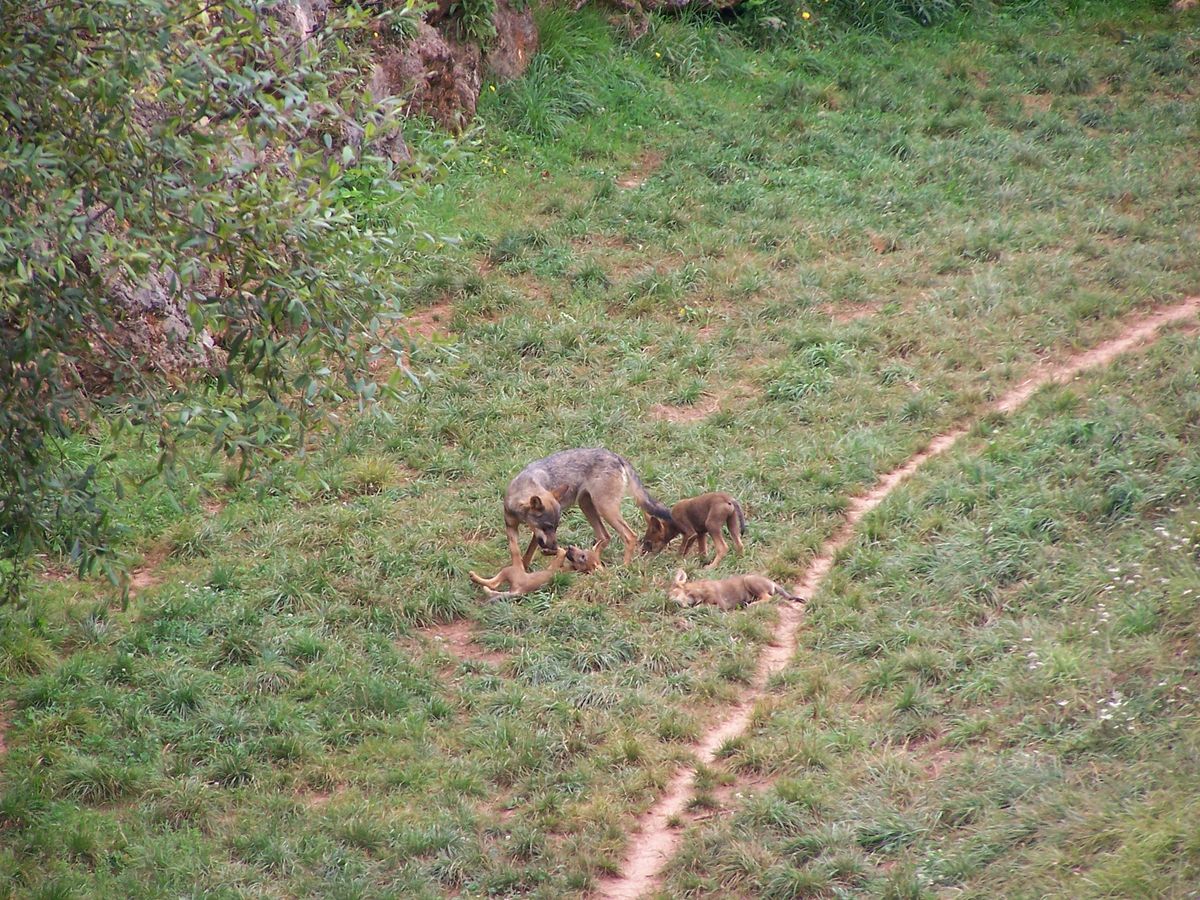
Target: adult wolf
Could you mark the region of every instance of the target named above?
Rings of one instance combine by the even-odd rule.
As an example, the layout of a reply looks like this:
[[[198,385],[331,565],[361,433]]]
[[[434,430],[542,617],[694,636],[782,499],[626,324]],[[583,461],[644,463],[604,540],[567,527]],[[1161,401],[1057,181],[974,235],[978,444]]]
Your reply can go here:
[[[622,457],[603,448],[582,448],[561,451],[529,464],[509,483],[504,502],[504,519],[513,564],[520,562],[528,569],[536,546],[549,555],[557,552],[556,532],[563,510],[577,504],[593,528],[596,538],[595,550],[600,553],[612,540],[604,524],[612,526],[621,536],[625,544],[624,563],[628,564],[632,558],[637,536],[621,516],[620,503],[625,496],[632,497],[647,519],[655,517],[671,523],[671,511],[650,496],[632,465]],[[519,528],[523,523],[534,533],[523,556],[519,550]]]

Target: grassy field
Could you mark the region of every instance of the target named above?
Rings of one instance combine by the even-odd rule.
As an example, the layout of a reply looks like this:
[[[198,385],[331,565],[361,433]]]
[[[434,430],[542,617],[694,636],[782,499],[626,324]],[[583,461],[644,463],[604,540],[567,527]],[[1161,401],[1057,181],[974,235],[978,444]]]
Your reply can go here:
[[[1133,4],[1082,4],[1074,14],[965,19],[896,38],[814,31],[807,45],[756,49],[736,27],[669,19],[629,46],[595,13],[541,12],[544,51],[523,81],[483,92],[482,125],[438,180],[395,210],[361,193],[346,201],[441,241],[440,253],[398,261],[397,305],[413,315],[419,388],[374,414],[346,413],[344,431],[304,461],[289,455],[251,481],[208,459],[185,485],[145,487],[122,504],[128,552],[145,562],[128,605],[106,583],[68,578],[54,559],[27,606],[0,609],[0,716],[6,748],[0,785],[0,888],[14,896],[319,895],[355,897],[582,893],[619,864],[633,817],[649,805],[705,726],[746,683],[776,615],[769,604],[733,614],[675,608],[664,595],[675,558],[644,558],[515,602],[483,603],[465,575],[504,563],[500,497],[524,463],[561,447],[603,444],[629,457],[659,500],[720,488],[740,496],[750,519],[747,553],[721,569],[798,576],[855,494],[1055,352],[1098,343],[1130,312],[1196,291],[1200,280],[1200,19]],[[1199,343],[1184,333],[1075,387],[1047,393],[1008,424],[995,419],[874,514],[807,616],[800,654],[720,768],[704,774],[697,819],[666,883],[671,894],[994,893],[1178,894],[1199,878],[1195,610]],[[572,512],[561,536],[585,543],[591,530]],[[121,466],[134,477],[152,463],[128,451]],[[79,442],[80,462],[110,448]]]
[[[1188,895],[1200,881],[1200,768],[1200,679],[1196,607],[1200,584],[1200,459],[1194,450],[1200,416],[1200,344],[1193,333],[1166,337],[1143,357],[1127,357],[1109,371],[1042,394],[1011,422],[987,421],[949,459],[934,463],[871,515],[808,611],[796,660],[757,710],[753,732],[722,747],[720,765],[703,772],[691,830],[671,872],[672,893],[785,897],[841,891],[906,897],[950,890],[961,896],[1163,897]]]

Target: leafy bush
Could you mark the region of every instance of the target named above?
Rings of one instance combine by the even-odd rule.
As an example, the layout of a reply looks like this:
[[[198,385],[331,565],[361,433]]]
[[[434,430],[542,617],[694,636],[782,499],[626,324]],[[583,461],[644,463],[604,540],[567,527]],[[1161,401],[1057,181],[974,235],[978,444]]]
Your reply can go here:
[[[363,378],[377,315],[386,298],[389,235],[371,236],[337,202],[342,166],[356,155],[347,145],[335,159],[335,137],[356,133],[370,142],[388,122],[365,104],[358,45],[341,37],[365,32],[371,18],[352,4],[332,9],[324,26],[302,42],[257,8],[222,4],[197,7],[160,0],[98,0],[85,4],[3,2],[0,18],[0,449],[0,559],[19,561],[44,548],[67,549],[83,570],[107,563],[108,515],[104,484],[114,460],[71,450],[71,436],[93,424],[99,409],[116,430],[131,428],[158,447],[160,469],[171,467],[181,442],[199,439],[244,463],[260,448],[286,449],[319,423],[322,404],[350,395],[369,400],[377,388]],[[204,378],[150,376],[143,353],[120,340],[131,307],[148,303],[138,290],[153,283],[183,315],[180,341],[216,341]],[[0,573],[13,593],[23,570],[18,561]]]
[[[449,7],[449,14],[452,18],[461,39],[470,41],[484,48],[490,47],[497,37],[496,27],[493,20],[496,11],[495,0],[458,0]]]

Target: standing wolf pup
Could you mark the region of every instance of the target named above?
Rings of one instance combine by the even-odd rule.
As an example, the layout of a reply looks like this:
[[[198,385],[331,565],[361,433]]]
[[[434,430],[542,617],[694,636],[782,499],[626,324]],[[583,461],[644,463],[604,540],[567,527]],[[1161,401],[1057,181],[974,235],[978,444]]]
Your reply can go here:
[[[712,536],[716,550],[715,557],[705,568],[716,567],[728,553],[728,547],[722,535],[722,528],[726,527],[738,552],[743,553],[742,536],[745,530],[745,517],[740,504],[732,495],[722,492],[711,492],[677,502],[671,509],[672,522],[653,519],[647,520],[647,530],[642,542],[642,552],[653,553],[661,552],[675,537],[683,535],[679,556],[685,556],[692,544],[696,542],[701,558],[707,555],[707,536]]]
[[[603,448],[582,448],[561,451],[529,464],[509,483],[504,502],[504,516],[509,548],[513,564],[520,562],[528,569],[536,546],[549,555],[557,552],[556,532],[563,511],[577,504],[595,531],[597,554],[612,540],[604,524],[612,526],[621,536],[625,545],[624,562],[627,566],[632,558],[637,536],[621,516],[620,503],[625,496],[632,497],[647,519],[654,517],[670,523],[671,511],[650,496],[632,465],[622,457]],[[533,536],[523,556],[519,550],[519,528],[523,524],[530,528]]]

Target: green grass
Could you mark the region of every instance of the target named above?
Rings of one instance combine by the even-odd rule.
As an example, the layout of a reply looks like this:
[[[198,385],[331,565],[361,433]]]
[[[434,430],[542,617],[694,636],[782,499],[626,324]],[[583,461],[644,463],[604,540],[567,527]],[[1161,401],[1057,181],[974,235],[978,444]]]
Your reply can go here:
[[[1195,455],[1200,340],[1183,333],[1066,389],[1046,391],[1012,421],[984,424],[949,459],[935,462],[880,506],[808,610],[795,663],[778,680],[754,732],[740,739],[739,752],[775,781],[690,832],[669,876],[672,890],[690,895],[775,895],[780,884],[809,880],[801,895],[841,888],[868,893],[1052,896],[1177,896],[1200,878],[1200,848],[1193,825],[1200,797],[1195,761],[1200,745],[1196,604],[1200,589],[1200,474]],[[826,749],[817,759],[806,750],[815,741]]]
[[[483,603],[465,575],[505,561],[499,498],[524,463],[561,447],[605,444],[629,457],[660,500],[725,489],[741,498],[750,519],[746,557],[729,556],[721,569],[795,577],[838,524],[849,499],[941,431],[1015,383],[1047,350],[1085,347],[1111,334],[1119,316],[1197,289],[1197,21],[1141,4],[1094,4],[1072,14],[956,19],[893,43],[872,32],[757,49],[745,29],[670,19],[630,46],[595,12],[540,11],[545,52],[525,80],[483,92],[482,126],[438,180],[388,211],[431,248],[396,292],[400,312],[437,307],[451,340],[415,340],[409,359],[422,384],[376,413],[345,412],[345,429],[305,459],[285,458],[250,479],[218,460],[200,459],[190,480],[132,491],[117,507],[131,559],[165,551],[161,580],[123,604],[102,580],[44,579],[26,607],[0,609],[0,687],[7,748],[0,787],[0,881],[18,895],[306,894],[376,896],[578,894],[619,863],[632,815],[652,802],[694,738],[743,687],[775,616],[772,608],[679,611],[664,595],[674,558],[643,558],[514,602]],[[1182,337],[1075,390],[1049,393],[1011,426],[989,421],[960,452],[875,513],[807,617],[803,648],[752,733],[728,745],[700,800],[711,811],[731,773],[776,780],[770,790],[692,833],[670,877],[672,891],[791,896],[824,892],[918,893],[947,886],[998,894],[1015,884],[1127,895],[1182,885],[1195,871],[1194,715],[1182,687],[1195,672],[1186,604],[1146,588],[1101,598],[1107,566],[1154,560],[1181,584],[1194,577],[1155,527],[1192,538],[1196,343]],[[488,659],[459,659],[427,628],[466,618]],[[122,474],[144,476],[152,461],[123,446]],[[587,523],[571,512],[562,537],[586,543]],[[77,463],[113,449],[80,440]]]

